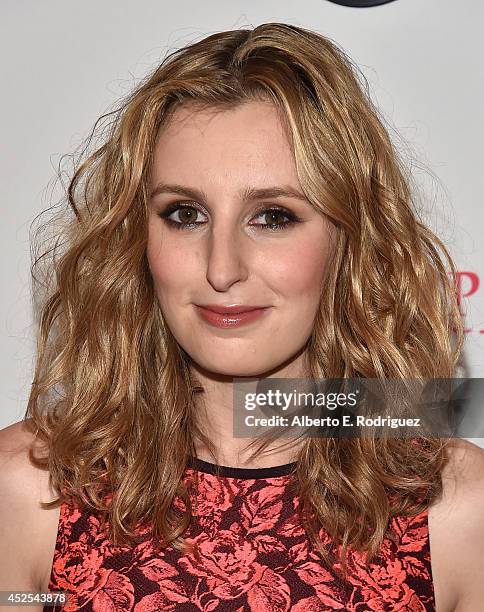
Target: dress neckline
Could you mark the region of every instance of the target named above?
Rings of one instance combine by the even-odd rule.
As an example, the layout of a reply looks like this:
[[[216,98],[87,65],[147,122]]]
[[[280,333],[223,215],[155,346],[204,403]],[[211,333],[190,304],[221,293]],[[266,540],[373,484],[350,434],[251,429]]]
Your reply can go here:
[[[243,479],[264,479],[290,475],[289,474],[296,468],[297,462],[293,462],[275,466],[256,468],[244,468],[238,467],[220,466],[195,457],[190,456],[188,460],[187,466],[195,471],[201,472],[224,477]]]

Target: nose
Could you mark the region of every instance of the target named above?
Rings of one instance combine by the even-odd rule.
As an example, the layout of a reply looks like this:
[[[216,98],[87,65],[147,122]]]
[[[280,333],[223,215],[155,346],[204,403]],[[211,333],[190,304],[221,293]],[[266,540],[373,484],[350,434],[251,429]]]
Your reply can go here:
[[[227,291],[234,283],[245,280],[248,275],[247,257],[250,246],[247,242],[250,242],[247,237],[244,237],[238,228],[225,224],[225,227],[213,225],[208,240],[207,260],[206,264],[207,268],[206,276],[207,280],[216,291],[223,292]]]

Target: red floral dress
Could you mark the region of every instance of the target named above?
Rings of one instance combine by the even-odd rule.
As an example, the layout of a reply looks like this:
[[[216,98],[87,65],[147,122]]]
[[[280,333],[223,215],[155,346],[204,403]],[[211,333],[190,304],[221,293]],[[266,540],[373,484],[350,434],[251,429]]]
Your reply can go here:
[[[355,611],[434,611],[435,607],[431,569],[427,510],[413,518],[393,518],[390,525],[397,537],[395,542],[385,539],[378,559],[367,568],[360,553],[348,552],[348,578],[344,581],[326,566],[313,548],[297,516],[298,499],[289,485],[294,464],[259,469],[223,468],[220,476],[216,475],[212,464],[196,459],[186,468],[184,479],[192,480],[196,470],[199,479],[194,520],[185,536],[199,544],[202,559],[167,548],[160,554],[154,553],[149,533],[136,546],[114,546],[107,538],[95,513],[72,502],[62,504],[49,590],[68,592],[70,601],[62,610],[153,612],[157,611],[204,612],[319,612],[331,610]],[[325,543],[330,540],[322,528],[319,533]]]

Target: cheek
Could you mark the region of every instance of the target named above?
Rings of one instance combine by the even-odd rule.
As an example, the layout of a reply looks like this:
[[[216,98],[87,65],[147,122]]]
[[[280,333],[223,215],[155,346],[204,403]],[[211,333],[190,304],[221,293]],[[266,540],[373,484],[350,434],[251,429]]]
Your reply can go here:
[[[159,238],[156,240],[148,240],[147,251],[147,257],[150,270],[159,299],[168,298],[187,287],[189,280],[194,278],[198,261],[199,262],[200,258],[186,248],[182,249],[178,248],[176,244],[172,244],[168,238],[162,240]]]
[[[327,250],[321,240],[301,240],[295,244],[287,247],[279,257],[273,258],[268,269],[279,293],[288,297],[295,296],[319,299],[321,283],[325,272],[325,265],[327,257]]]

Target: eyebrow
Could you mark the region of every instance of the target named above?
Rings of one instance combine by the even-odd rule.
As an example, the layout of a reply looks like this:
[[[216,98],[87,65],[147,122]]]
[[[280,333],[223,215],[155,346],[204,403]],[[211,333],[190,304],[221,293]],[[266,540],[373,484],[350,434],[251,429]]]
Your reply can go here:
[[[246,202],[253,200],[287,197],[307,201],[307,199],[303,194],[289,186],[272,186],[270,187],[257,189],[249,187],[240,190],[237,194],[241,201]],[[208,199],[205,193],[201,190],[176,184],[159,183],[150,194],[151,199],[163,193],[172,193],[200,201],[205,205]]]

